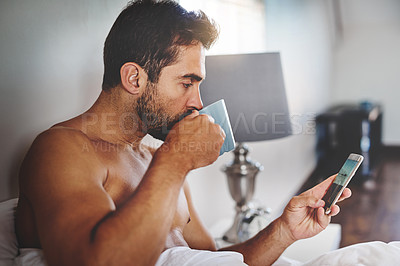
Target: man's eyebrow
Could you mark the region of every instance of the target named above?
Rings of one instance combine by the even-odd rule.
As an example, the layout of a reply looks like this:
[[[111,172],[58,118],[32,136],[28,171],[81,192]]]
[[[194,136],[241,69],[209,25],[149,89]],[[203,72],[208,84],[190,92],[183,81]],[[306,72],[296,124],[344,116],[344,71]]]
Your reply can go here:
[[[189,78],[193,79],[197,81],[202,81],[203,79],[204,78],[200,76],[193,73],[189,74],[187,74],[181,77],[184,78]]]

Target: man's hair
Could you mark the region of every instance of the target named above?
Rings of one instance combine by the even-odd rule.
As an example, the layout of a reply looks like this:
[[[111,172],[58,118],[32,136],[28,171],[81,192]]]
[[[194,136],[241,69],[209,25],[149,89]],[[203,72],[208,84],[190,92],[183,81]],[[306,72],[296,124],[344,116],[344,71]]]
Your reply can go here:
[[[141,66],[146,72],[148,76],[148,80],[153,83],[157,83],[162,69],[163,68],[176,62],[179,50],[179,46],[188,46],[194,44],[200,43],[208,50],[218,36],[218,31],[214,21],[208,18],[205,13],[201,11],[195,12],[188,12],[177,3],[173,1],[169,0],[158,1],[154,0],[140,0],[136,1],[131,1],[120,14],[114,23],[106,39],[104,47],[104,73],[102,86],[103,90],[107,90],[121,84],[120,69],[125,62],[134,62]]]

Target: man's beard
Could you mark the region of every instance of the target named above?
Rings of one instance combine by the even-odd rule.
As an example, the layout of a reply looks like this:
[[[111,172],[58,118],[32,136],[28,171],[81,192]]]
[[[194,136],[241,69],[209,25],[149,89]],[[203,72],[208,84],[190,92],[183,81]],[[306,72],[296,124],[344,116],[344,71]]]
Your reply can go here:
[[[158,93],[158,89],[156,85],[149,82],[144,93],[140,97],[137,102],[136,109],[137,114],[142,123],[141,122],[142,127],[141,128],[143,133],[148,133],[153,137],[160,140],[165,141],[168,134],[172,127],[184,117],[191,112],[182,112],[175,115],[169,115],[165,107],[169,104],[164,99],[160,97]]]

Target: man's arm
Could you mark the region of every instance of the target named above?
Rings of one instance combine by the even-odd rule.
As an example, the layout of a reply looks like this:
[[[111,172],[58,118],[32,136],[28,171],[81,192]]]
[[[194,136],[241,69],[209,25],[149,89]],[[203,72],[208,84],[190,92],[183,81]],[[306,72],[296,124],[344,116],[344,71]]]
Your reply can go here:
[[[335,174],[313,188],[291,199],[284,211],[282,215],[254,237],[243,243],[232,246],[222,249],[240,252],[244,255],[245,262],[250,265],[270,265],[277,260],[284,250],[297,240],[311,237],[323,231],[329,224],[332,216],[338,215],[340,208],[336,205],[333,206],[332,211],[330,215],[325,215],[323,207],[325,203],[321,200],[324,195],[336,176]],[[339,200],[339,202],[351,196],[351,192],[347,187]]]
[[[94,152],[94,148],[89,140],[82,134],[67,130],[53,129],[39,136],[33,145],[22,168],[21,180],[25,187],[24,192],[29,199],[34,210],[40,240],[46,259],[50,265],[102,264],[111,265],[115,263],[122,265],[134,261],[139,264],[155,263],[164,246],[166,237],[170,229],[180,188],[187,172],[177,165],[172,173],[169,163],[161,154],[155,157],[150,168],[132,197],[123,207],[117,210],[111,198],[103,188],[103,182],[107,175],[107,171]],[[163,182],[159,181],[162,176]]]
[[[155,155],[148,169],[138,187],[127,202],[118,209],[103,187],[107,172],[101,161],[97,158],[91,143],[84,134],[69,130],[54,129],[41,134],[34,142],[21,168],[21,188],[33,207],[40,241],[47,261],[51,265],[129,265],[133,263],[137,265],[150,265],[155,263],[164,247],[165,241],[171,227],[177,204],[178,196],[188,170],[209,164],[218,157],[218,150],[211,150],[202,154],[196,154],[196,149],[186,152],[178,149],[183,142],[193,142],[199,145],[203,145],[202,141],[213,141],[222,146],[223,140],[219,126],[211,123],[207,117],[196,114],[186,117],[186,129],[197,134],[180,134],[179,130],[174,131]],[[201,129],[206,122],[212,130],[202,134]]]
[[[183,234],[185,240],[190,247],[194,249],[216,251],[216,247],[215,242],[212,237],[203,224],[195,208],[194,207],[189,186],[186,180],[184,186],[184,190],[188,205],[190,216],[190,223],[187,224],[184,229]]]

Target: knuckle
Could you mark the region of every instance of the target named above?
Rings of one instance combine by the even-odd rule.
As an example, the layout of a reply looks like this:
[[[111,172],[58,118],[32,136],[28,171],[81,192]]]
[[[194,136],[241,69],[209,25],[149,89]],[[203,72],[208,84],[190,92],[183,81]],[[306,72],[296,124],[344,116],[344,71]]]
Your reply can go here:
[[[292,199],[292,201],[296,202],[300,200],[301,198],[301,196],[297,195],[299,196],[294,196]]]
[[[199,116],[202,121],[210,121],[211,122],[213,118],[209,115],[205,114],[200,114]]]
[[[223,139],[227,138],[226,137],[225,131],[221,128],[221,131]]]
[[[296,205],[296,204],[299,200],[299,196],[294,196],[289,202],[290,205]]]
[[[220,125],[218,124],[214,124],[215,130],[216,133],[221,134],[222,131],[224,136],[225,135],[224,131]]]

